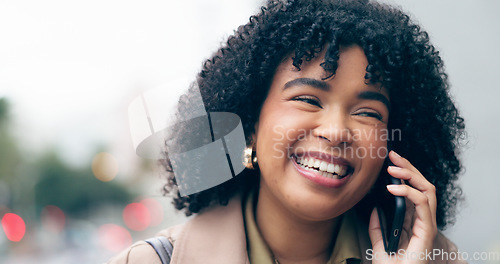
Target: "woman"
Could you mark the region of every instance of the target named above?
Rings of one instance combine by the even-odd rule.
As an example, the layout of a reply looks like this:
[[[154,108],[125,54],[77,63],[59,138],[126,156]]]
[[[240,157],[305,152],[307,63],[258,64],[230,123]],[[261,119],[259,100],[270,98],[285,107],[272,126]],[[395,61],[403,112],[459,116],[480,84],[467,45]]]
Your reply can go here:
[[[247,169],[231,180],[213,188],[185,197],[179,195],[169,159],[163,163],[170,173],[166,193],[177,193],[174,203],[177,209],[185,211],[186,215],[198,214],[185,224],[164,230],[159,234],[167,237],[173,246],[172,263],[459,263],[424,254],[437,249],[448,252],[456,252],[456,247],[438,232],[453,221],[455,205],[461,193],[455,182],[461,169],[457,148],[464,129],[463,121],[448,94],[447,78],[439,54],[429,42],[428,35],[399,10],[386,5],[365,1],[339,1],[304,0],[300,1],[269,1],[259,14],[251,17],[204,66],[197,79],[207,112],[222,111],[237,113],[242,120],[250,156],[246,163]],[[398,254],[390,256],[385,253],[378,215],[374,208],[386,188],[392,195],[406,197],[406,214]],[[144,242],[139,242],[115,258],[111,263],[161,263],[153,248]],[[190,110],[189,94],[179,103],[178,118]],[[389,176],[406,181],[405,185],[385,185],[384,180]],[[397,153],[387,151],[388,142]],[[387,167],[385,159],[390,159],[394,165]]]

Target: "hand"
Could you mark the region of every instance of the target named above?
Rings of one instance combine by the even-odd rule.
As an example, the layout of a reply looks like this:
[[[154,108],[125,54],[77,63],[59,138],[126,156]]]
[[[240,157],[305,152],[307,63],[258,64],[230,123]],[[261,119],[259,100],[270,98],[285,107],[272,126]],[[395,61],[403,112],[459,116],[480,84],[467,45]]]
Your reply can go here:
[[[400,179],[408,181],[409,185],[388,185],[387,188],[393,195],[406,197],[406,212],[399,245],[399,251],[394,255],[390,256],[385,251],[377,210],[373,210],[371,215],[369,227],[369,233],[373,248],[373,258],[372,263],[403,263],[407,264],[412,263],[429,263],[430,261],[425,254],[432,251],[433,241],[437,234],[436,214],[437,202],[435,188],[410,162],[393,151],[391,151],[388,156],[395,166],[389,166],[388,173],[394,177]]]

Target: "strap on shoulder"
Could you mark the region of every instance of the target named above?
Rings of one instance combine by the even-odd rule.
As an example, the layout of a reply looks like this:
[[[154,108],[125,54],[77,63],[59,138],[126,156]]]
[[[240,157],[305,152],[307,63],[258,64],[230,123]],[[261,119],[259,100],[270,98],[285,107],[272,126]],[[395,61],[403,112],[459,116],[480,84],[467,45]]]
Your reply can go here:
[[[160,259],[162,264],[166,264],[170,263],[171,255],[172,255],[173,247],[167,237],[163,236],[158,236],[145,240],[145,243],[146,242],[152,246],[158,255]]]

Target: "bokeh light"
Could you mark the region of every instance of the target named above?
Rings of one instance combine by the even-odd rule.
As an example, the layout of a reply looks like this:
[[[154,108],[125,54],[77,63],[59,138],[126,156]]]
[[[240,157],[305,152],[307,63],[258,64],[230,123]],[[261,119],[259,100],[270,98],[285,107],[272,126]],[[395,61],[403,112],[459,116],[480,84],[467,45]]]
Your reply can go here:
[[[102,152],[95,155],[92,162],[92,170],[96,178],[104,182],[110,181],[114,179],[118,172],[118,163],[114,156],[106,152]]]
[[[7,207],[3,205],[0,205],[0,216],[4,216],[3,215],[10,212],[10,209]]]
[[[98,232],[98,236],[99,244],[105,249],[113,252],[117,252],[121,251],[132,244],[132,239],[131,235],[128,230],[123,227],[113,224],[104,224],[99,228]]]
[[[59,207],[52,205],[47,205],[49,206],[45,206],[42,210],[41,217],[41,221],[44,228],[49,231],[55,233],[59,233],[64,229],[66,218],[64,213]]]
[[[160,225],[163,219],[163,208],[161,204],[156,199],[152,198],[146,198],[148,199],[143,199],[140,203],[147,207],[148,210],[150,214],[150,226],[156,226]]]
[[[8,213],[3,216],[1,223],[4,231],[7,237],[10,241],[17,242],[21,241],[24,236],[26,229],[25,223],[23,219],[18,215],[13,213]]]
[[[145,229],[150,225],[151,221],[151,217],[148,208],[144,204],[140,203],[130,203],[124,208],[123,213],[123,219],[127,227],[135,231],[141,231]]]

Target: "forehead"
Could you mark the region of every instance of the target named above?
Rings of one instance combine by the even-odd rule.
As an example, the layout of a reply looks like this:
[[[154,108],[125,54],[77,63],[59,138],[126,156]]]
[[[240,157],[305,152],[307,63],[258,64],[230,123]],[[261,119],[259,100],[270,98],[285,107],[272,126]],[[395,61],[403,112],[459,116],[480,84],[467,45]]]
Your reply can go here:
[[[340,85],[346,87],[357,87],[365,89],[369,89],[380,92],[388,97],[388,93],[386,89],[378,84],[369,84],[365,78],[368,61],[362,48],[354,44],[353,46],[341,47],[339,53],[338,66],[334,76],[327,79],[331,74],[325,71],[321,65],[324,60],[326,49],[325,49],[310,61],[304,61],[299,70],[294,66],[292,64],[293,55],[288,56],[278,67],[272,83],[282,83],[294,79],[307,77],[325,81],[333,86]]]

